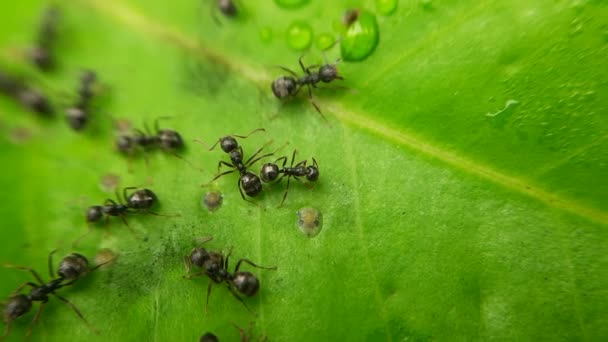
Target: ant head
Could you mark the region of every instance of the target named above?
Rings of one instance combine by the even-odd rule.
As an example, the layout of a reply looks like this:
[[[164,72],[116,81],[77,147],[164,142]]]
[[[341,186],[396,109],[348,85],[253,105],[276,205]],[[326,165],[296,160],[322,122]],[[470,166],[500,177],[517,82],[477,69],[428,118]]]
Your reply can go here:
[[[95,72],[90,70],[86,70],[82,72],[81,77],[81,81],[84,83],[92,83],[97,80],[96,79],[97,77]]]
[[[160,140],[161,148],[168,150],[175,150],[183,148],[184,145],[183,140],[179,133],[175,131],[166,129],[163,129],[158,132]]]
[[[322,65],[319,69],[319,76],[321,80],[322,81],[326,83],[330,82],[336,79],[342,79],[342,77],[338,75],[337,65],[335,64],[324,64],[326,65]]]
[[[206,333],[200,337],[199,342],[219,342],[219,340],[217,336],[210,332],[208,332]]]
[[[306,171],[307,169],[307,172],[306,177],[308,181],[316,181],[319,177],[319,170],[317,166],[313,165],[308,165]]]
[[[298,87],[298,84],[296,79],[292,77],[288,76],[282,76],[273,81],[271,88],[275,96],[280,99],[295,95]]]
[[[221,148],[225,153],[229,153],[237,149],[239,145],[235,138],[232,136],[225,136],[220,139],[220,144]]]
[[[87,115],[85,111],[81,108],[77,107],[72,107],[67,110],[66,116],[68,123],[72,129],[78,131],[82,130],[85,126],[87,122]]]
[[[141,189],[134,192],[128,197],[127,202],[129,208],[136,209],[149,209],[157,202],[157,197],[153,191],[148,189]]]
[[[34,90],[29,89],[19,92],[18,97],[20,102],[30,110],[39,114],[49,115],[53,114],[53,110],[50,104],[46,98],[41,94]]]
[[[32,304],[31,300],[29,300],[27,296],[22,294],[10,297],[4,308],[3,313],[4,317],[4,321],[8,323],[25,314],[31,310]]]
[[[59,276],[65,279],[71,280],[76,279],[83,275],[89,270],[88,261],[83,255],[76,253],[72,253],[71,255],[64,257],[60,264],[57,272]]]
[[[257,175],[253,173],[248,171],[240,177],[240,185],[242,189],[248,196],[253,197],[257,196],[262,190],[262,184],[260,179]]]
[[[262,166],[260,173],[260,178],[265,182],[269,182],[273,181],[277,179],[279,174],[279,166],[273,163],[267,163]]]
[[[131,152],[133,145],[134,142],[132,137],[127,135],[120,135],[116,140],[116,146],[119,152],[126,153]]]
[[[48,49],[44,48],[40,46],[36,46],[31,48],[29,52],[29,59],[35,66],[44,71],[51,69],[53,65],[52,57]]]
[[[248,297],[251,297],[258,293],[259,287],[259,282],[256,276],[249,272],[236,272],[232,280],[233,283],[239,292]]]
[[[200,248],[194,248],[189,257],[191,263],[196,266],[200,268],[204,266],[205,262],[209,259],[209,254],[206,249],[202,248],[198,247]]]
[[[232,0],[219,0],[218,2],[218,6],[222,13],[228,17],[232,17],[236,16],[237,12],[237,8]]]
[[[103,208],[100,206],[92,206],[87,209],[86,214],[86,220],[88,223],[95,222],[99,221],[103,216]]]

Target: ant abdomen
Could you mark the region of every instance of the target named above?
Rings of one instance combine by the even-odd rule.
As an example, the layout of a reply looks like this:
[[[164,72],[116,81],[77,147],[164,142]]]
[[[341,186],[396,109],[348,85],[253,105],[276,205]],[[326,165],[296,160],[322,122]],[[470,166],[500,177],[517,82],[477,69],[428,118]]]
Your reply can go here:
[[[13,296],[9,299],[3,311],[3,316],[5,321],[9,322],[14,320],[30,311],[32,307],[32,302],[27,296],[23,294],[18,294],[20,295]]]
[[[286,98],[292,96],[296,94],[298,89],[298,83],[296,79],[292,77],[286,76],[282,76],[273,81],[271,88],[275,96],[280,99]]]
[[[246,296],[251,297],[257,294],[259,287],[259,282],[256,276],[249,272],[236,272],[233,276],[232,282],[235,286],[239,292]]]
[[[154,192],[148,189],[141,189],[132,193],[127,199],[127,203],[129,208],[140,210],[145,209],[150,209],[157,201],[157,197]]]
[[[258,176],[251,172],[246,172],[240,179],[240,183],[241,187],[247,196],[254,197],[258,195],[262,190],[262,184]]]

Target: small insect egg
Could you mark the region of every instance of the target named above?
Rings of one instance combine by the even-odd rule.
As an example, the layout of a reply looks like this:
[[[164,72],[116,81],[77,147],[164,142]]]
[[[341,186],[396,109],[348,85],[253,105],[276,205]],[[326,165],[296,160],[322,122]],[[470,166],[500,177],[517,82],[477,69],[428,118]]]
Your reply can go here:
[[[305,207],[300,209],[296,212],[298,217],[297,222],[297,226],[299,230],[310,238],[317,236],[320,232],[323,224],[322,215],[317,209],[310,207]]]
[[[100,184],[99,184],[102,191],[110,193],[110,192],[114,192],[120,183],[120,176],[116,174],[110,173],[103,175],[100,180]]]
[[[104,264],[102,268],[111,266],[114,263],[118,256],[115,252],[108,248],[103,248],[95,255],[94,260],[96,265],[99,265]]]
[[[215,191],[211,191],[209,192],[208,192],[204,195],[202,200],[202,204],[208,211],[213,212],[217,210],[222,206],[223,200],[223,195],[219,192]]]

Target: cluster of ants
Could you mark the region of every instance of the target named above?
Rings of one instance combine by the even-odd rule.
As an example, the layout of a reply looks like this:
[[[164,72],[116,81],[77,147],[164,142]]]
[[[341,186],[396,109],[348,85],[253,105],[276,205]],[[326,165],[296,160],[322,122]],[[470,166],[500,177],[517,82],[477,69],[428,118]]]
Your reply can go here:
[[[263,152],[273,141],[268,142],[246,159],[243,150],[237,139],[246,139],[253,133],[266,131],[260,127],[246,135],[229,134],[218,139],[208,150],[213,150],[219,145],[223,152],[228,154],[230,161],[219,161],[216,175],[205,186],[224,176],[235,172],[239,174],[237,186],[243,200],[255,204],[249,198],[258,196],[262,191],[264,183],[280,182],[283,178],[287,178],[286,188],[279,207],[283,205],[288,195],[291,179],[308,184],[319,179],[319,166],[315,158],[296,162],[297,150],[292,151],[291,159],[285,155],[273,161],[263,164],[258,173],[252,171],[252,166],[263,159],[274,156],[276,152]],[[51,297],[55,297],[69,306],[84,323],[94,330],[75,305],[57,293],[60,289],[73,285],[80,279],[111,261],[105,262],[90,268],[87,258],[80,254],[73,253],[63,258],[55,275],[52,258],[55,250],[48,255],[48,264],[50,280],[46,283],[33,268],[11,265],[4,266],[30,272],[36,281],[23,283],[12,293],[4,305],[3,315],[6,327],[0,341],[9,335],[12,321],[30,312],[35,301],[40,303],[26,333],[27,337],[38,320],[43,307]],[[241,265],[246,264],[256,268],[273,270],[277,268],[260,266],[247,259],[238,260],[232,272],[228,269],[232,248],[227,253],[196,247],[183,259],[187,274],[183,277],[189,279],[206,275],[210,280],[207,288],[206,313],[213,284],[226,284],[231,294],[251,312],[242,297],[252,297],[258,293],[260,286],[259,280],[253,273],[240,270]],[[118,217],[137,239],[137,234],[131,229],[125,217],[132,213],[144,213],[159,216],[172,216],[151,211],[158,202],[158,196],[148,188],[125,187],[121,194],[116,193],[116,199],[107,199],[100,205],[94,205],[87,208],[85,218],[89,229],[73,243],[74,248],[90,232],[93,224],[103,221],[108,222],[110,217]],[[305,66],[300,56],[299,64],[304,74],[301,76],[288,68],[279,66],[290,75],[279,77],[272,82],[271,89],[275,97],[281,100],[294,98],[302,88],[307,87],[309,100],[319,114],[325,119],[319,107],[314,101],[312,91],[321,83],[329,83],[344,78],[338,73],[337,63]],[[187,161],[176,153],[184,148],[184,141],[177,131],[160,127],[161,117],[155,121],[153,131],[144,124],[144,130],[136,129],[119,135],[115,142],[116,149],[124,155],[132,156],[138,152],[157,149]],[[40,115],[50,117],[56,112],[49,98],[19,77],[0,69],[0,93],[12,98],[27,109]],[[59,18],[59,10],[53,5],[44,12],[35,41],[27,56],[29,61],[41,71],[50,71],[56,64],[53,51]],[[81,73],[74,101],[65,110],[66,122],[75,131],[83,131],[91,121],[92,101],[98,92],[99,82],[94,71],[87,70]],[[235,17],[239,11],[232,0],[217,0],[212,8],[212,17],[219,22],[213,11],[218,10],[227,17]],[[217,336],[207,332],[199,341],[218,341]],[[248,333],[238,327],[243,342],[249,339]],[[28,294],[21,293],[26,286],[31,288]],[[206,243],[213,238],[207,237],[201,243]],[[222,172],[222,166],[232,169]],[[197,268],[198,272],[192,272],[192,268]]]

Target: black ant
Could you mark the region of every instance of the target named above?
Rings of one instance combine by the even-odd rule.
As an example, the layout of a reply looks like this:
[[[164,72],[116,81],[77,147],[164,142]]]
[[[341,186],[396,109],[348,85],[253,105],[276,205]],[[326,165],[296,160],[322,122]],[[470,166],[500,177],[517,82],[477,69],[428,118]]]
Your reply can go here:
[[[184,256],[184,262],[187,272],[190,273],[192,264],[193,265],[204,270],[197,273],[184,275],[184,278],[190,279],[199,276],[206,275],[212,280],[207,287],[207,295],[205,309],[205,313],[207,313],[209,299],[214,282],[218,284],[225,282],[233,296],[239,301],[251,312],[249,308],[238,293],[250,298],[258,293],[260,287],[258,278],[250,272],[244,271],[239,271],[241,264],[246,263],[257,268],[271,270],[276,270],[278,267],[267,267],[259,266],[247,259],[239,259],[232,274],[229,271],[229,258],[233,249],[230,249],[227,255],[217,252],[209,251],[201,247],[197,247],[192,250],[189,256]],[[209,237],[204,240],[200,243],[205,243],[213,239]]]
[[[229,153],[238,148],[239,148],[239,144],[235,138],[245,139],[257,132],[265,132],[265,128],[258,128],[245,135],[246,136],[233,134],[231,135],[227,135],[220,138],[208,149],[211,151],[219,144],[221,148],[225,153]]]
[[[82,73],[78,89],[78,98],[75,104],[71,107],[67,109],[67,114],[66,116],[68,123],[73,130],[78,131],[82,130],[88,122],[89,117],[88,113],[90,102],[95,92],[94,86],[95,86],[97,78],[95,72],[87,70]]]
[[[206,333],[200,337],[199,342],[219,342],[219,341],[218,337],[214,334],[210,332],[208,332]]]
[[[307,160],[301,161],[294,165],[297,150],[294,150],[292,156],[290,166],[286,167],[286,164],[288,159],[286,156],[279,158],[273,163],[267,163],[262,166],[260,173],[260,177],[262,181],[268,183],[276,180],[280,181],[283,177],[287,176],[287,183],[285,192],[279,208],[283,205],[288,193],[291,177],[297,181],[301,182],[300,177],[305,177],[310,182],[315,182],[319,177],[319,170],[317,162],[313,157],[312,160],[312,165],[307,165]],[[283,161],[281,167],[276,164],[281,160]]]
[[[247,161],[243,162],[243,151],[241,146],[234,148],[229,153],[232,164],[221,160],[218,164],[218,174],[208,183],[210,183],[225,175],[238,171],[240,175],[238,185],[241,196],[246,201],[257,205],[256,203],[249,200],[245,197],[245,194],[250,197],[256,197],[262,190],[262,183],[259,177],[254,173],[246,170],[251,166],[258,161],[269,156],[271,156],[275,153],[269,153],[258,157],[262,150],[272,142],[272,141],[263,146],[254,153]],[[219,173],[222,165],[232,168],[234,169],[232,170]]]
[[[103,205],[95,205],[88,208],[85,215],[87,224],[95,223],[101,221],[105,216],[106,224],[110,216],[120,217],[122,221],[135,237],[138,237],[129,225],[125,217],[127,213],[142,212],[157,216],[168,216],[157,213],[150,210],[158,201],[156,194],[151,189],[139,189],[128,195],[129,190],[138,189],[135,187],[127,187],[123,189],[122,197],[117,193],[116,195],[118,202],[107,198]],[[89,230],[84,234],[74,241],[73,246],[75,247],[79,241],[92,231],[89,225]]]
[[[194,168],[199,169],[187,160],[176,153],[176,152],[184,149],[185,145],[181,136],[177,131],[169,129],[161,129],[158,122],[163,119],[169,119],[169,117],[160,117],[155,120],[154,125],[154,133],[150,130],[148,126],[144,123],[145,132],[138,129],[134,130],[134,135],[122,134],[116,139],[116,146],[119,152],[129,155],[133,155],[136,151],[141,150],[145,152],[156,147],[167,153],[171,154],[177,158],[182,160]]]
[[[5,338],[9,335],[11,322],[24,315],[30,311],[34,302],[40,302],[38,309],[26,333],[26,337],[29,336],[34,325],[37,321],[44,305],[48,302],[50,295],[54,296],[72,308],[79,318],[90,328],[94,330],[76,306],[65,298],[57,294],[56,291],[64,287],[72,285],[79,279],[88,273],[94,271],[106,263],[102,263],[90,269],[87,257],[77,253],[73,253],[63,258],[59,266],[56,279],[53,269],[52,255],[57,251],[55,250],[48,255],[48,265],[50,277],[53,278],[46,284],[34,269],[27,267],[11,265],[5,265],[5,267],[9,267],[30,272],[38,283],[27,282],[19,286],[10,296],[4,307],[3,314],[6,327],[3,335],[0,340]],[[19,292],[27,286],[31,287],[29,294],[23,294]]]
[[[54,111],[47,97],[36,90],[29,87],[21,80],[0,70],[0,92],[4,93],[4,94],[13,98],[29,110],[42,115],[48,116],[52,115]]]
[[[314,101],[312,93],[312,88],[317,88],[317,84],[321,82],[328,83],[337,79],[341,81],[345,79],[339,75],[337,68],[340,58],[334,64],[326,63],[322,65],[313,65],[305,67],[302,61],[303,55],[299,59],[299,63],[305,75],[300,77],[292,70],[282,66],[279,67],[293,76],[282,76],[273,81],[271,88],[275,96],[280,99],[291,98],[295,96],[303,86],[307,87],[310,102],[321,116],[326,120],[319,107]],[[311,70],[317,68],[317,71]]]
[[[35,66],[44,71],[50,70],[54,64],[54,60],[52,54],[52,46],[55,40],[57,24],[59,17],[59,9],[53,6],[51,6],[44,11],[40,25],[36,41],[36,45],[33,46],[29,52],[29,59]]]

